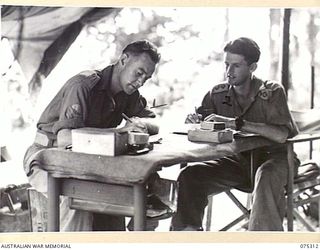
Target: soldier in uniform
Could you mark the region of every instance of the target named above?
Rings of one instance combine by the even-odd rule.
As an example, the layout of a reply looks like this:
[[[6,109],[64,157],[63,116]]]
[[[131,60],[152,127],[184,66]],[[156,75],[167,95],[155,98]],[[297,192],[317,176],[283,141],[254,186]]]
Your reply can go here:
[[[287,178],[287,159],[286,146],[282,144],[275,145],[257,149],[255,153],[256,169],[254,180],[251,180],[250,169],[250,151],[212,161],[189,166],[181,172],[178,178],[179,187],[177,212],[172,220],[172,230],[202,230],[202,221],[208,195],[213,195],[234,188],[246,191],[253,191],[253,202],[248,229],[254,231],[278,231],[283,230],[282,224],[285,213],[285,196],[284,189]],[[256,42],[248,38],[242,37],[225,44],[224,53],[224,59],[227,81],[217,85],[203,97],[202,104],[197,113],[202,114],[189,114],[185,123],[195,123],[202,119],[209,121],[220,121],[225,122],[227,127],[235,130],[258,134],[275,142],[282,143],[289,137],[296,135],[298,131],[289,111],[283,86],[273,81],[264,81],[253,75],[260,56],[260,50]],[[255,187],[250,190],[252,181]]]
[[[44,110],[37,124],[37,131],[35,141],[28,149],[24,158],[24,168],[31,185],[40,192],[47,192],[47,173],[39,168],[32,168],[36,155],[40,150],[51,147],[59,147],[64,148],[71,145],[71,129],[85,127],[108,128],[116,127],[123,121],[122,112],[131,118],[132,122],[126,124],[121,131],[138,131],[153,134],[158,133],[158,126],[148,118],[154,118],[155,114],[146,106],[146,101],[140,94],[138,90],[153,74],[160,57],[156,47],[150,42],[144,40],[134,42],[126,46],[117,62],[101,70],[90,70],[82,72],[69,79]],[[65,197],[60,204],[61,215],[60,220],[61,231],[119,230],[124,230],[124,219],[113,216],[94,214],[84,211],[68,209],[68,201]]]

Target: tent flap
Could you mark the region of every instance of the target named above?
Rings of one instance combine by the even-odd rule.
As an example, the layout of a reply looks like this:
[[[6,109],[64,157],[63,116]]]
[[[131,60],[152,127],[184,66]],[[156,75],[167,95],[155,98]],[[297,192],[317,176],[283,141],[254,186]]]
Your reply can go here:
[[[116,11],[121,10],[117,8],[74,7],[47,7],[25,6],[1,6],[1,37],[7,38],[10,42],[14,54],[19,63],[29,85],[29,90],[32,92],[37,90],[41,85],[41,79],[46,78],[58,63],[82,30],[88,24],[92,24]]]

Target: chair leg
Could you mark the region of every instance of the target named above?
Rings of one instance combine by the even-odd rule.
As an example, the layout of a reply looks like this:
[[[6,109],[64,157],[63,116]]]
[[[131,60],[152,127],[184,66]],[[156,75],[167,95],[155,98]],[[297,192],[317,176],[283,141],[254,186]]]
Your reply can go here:
[[[243,220],[250,217],[250,209],[246,208],[236,197],[229,189],[228,191],[224,191],[227,195],[233,202],[242,212],[243,214],[231,222],[229,223],[221,229],[218,231],[226,231],[228,230]],[[213,204],[213,196],[211,195],[209,196],[208,197],[207,213],[206,222],[206,226],[205,231],[210,231],[211,229],[212,212]],[[247,205],[251,204],[250,203],[250,196],[248,196]]]
[[[293,209],[293,213],[294,217],[300,221],[307,229],[308,231],[315,232],[316,230],[302,217],[296,209]]]
[[[287,199],[287,230],[289,231],[293,231],[293,182],[294,174],[293,176],[294,166],[294,160],[293,143],[288,143],[287,146],[287,150],[288,166],[287,185],[286,189]]]
[[[231,191],[225,191],[225,192],[229,197],[237,206],[248,218],[250,214],[250,213],[248,209],[235,197]]]
[[[227,225],[218,231],[226,231],[233,227],[233,226],[237,224],[241,221],[246,218],[248,218],[248,215],[247,214],[243,214],[236,219],[231,222]]]
[[[318,228],[320,232],[320,198],[318,198]]]
[[[213,206],[213,196],[211,195],[209,196],[208,197],[207,213],[206,224],[205,231],[210,231],[211,229],[212,212]]]
[[[237,224],[241,221],[246,218],[249,218],[250,214],[250,209],[246,208],[235,196],[230,190],[224,192],[228,195],[228,196],[236,205],[242,212],[243,214],[237,218],[221,229],[219,230],[222,231],[226,231],[233,227],[233,226]]]

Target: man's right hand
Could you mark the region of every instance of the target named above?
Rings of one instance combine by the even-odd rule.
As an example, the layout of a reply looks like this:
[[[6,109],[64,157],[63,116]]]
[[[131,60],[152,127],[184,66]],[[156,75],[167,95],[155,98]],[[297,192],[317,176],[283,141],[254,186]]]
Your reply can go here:
[[[200,123],[201,119],[202,121],[202,116],[201,114],[197,114],[193,113],[195,114],[188,114],[186,118],[185,123],[187,124],[194,123],[192,124],[199,123]]]

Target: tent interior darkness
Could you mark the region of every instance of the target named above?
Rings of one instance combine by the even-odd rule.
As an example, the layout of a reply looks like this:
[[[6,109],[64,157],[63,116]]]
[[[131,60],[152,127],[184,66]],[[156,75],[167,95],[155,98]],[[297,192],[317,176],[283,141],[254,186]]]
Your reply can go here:
[[[19,63],[26,78],[28,83],[30,93],[40,87],[41,89],[41,79],[47,77],[63,56],[85,26],[92,24],[110,15],[112,13],[117,12],[121,9],[115,8],[79,7],[51,7],[29,6],[15,6],[3,5],[1,8],[1,38],[8,38],[15,58]]]

